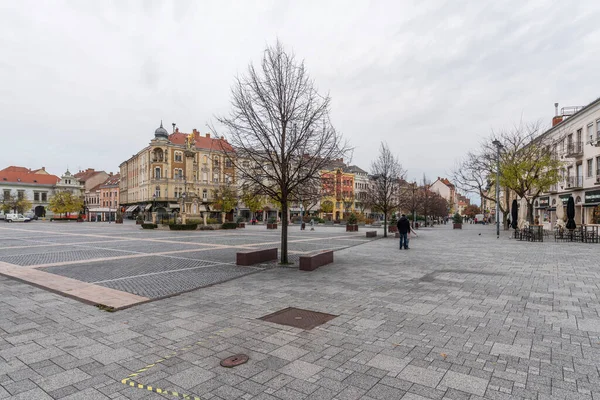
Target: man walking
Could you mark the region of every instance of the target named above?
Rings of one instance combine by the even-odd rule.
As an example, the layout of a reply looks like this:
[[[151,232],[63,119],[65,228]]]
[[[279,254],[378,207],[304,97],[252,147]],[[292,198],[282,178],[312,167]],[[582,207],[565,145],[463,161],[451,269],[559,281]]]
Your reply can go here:
[[[397,226],[400,238],[400,249],[404,248],[405,249],[409,249],[408,244],[408,233],[410,229],[410,223],[408,219],[406,218],[405,214],[402,214],[400,219],[398,221]]]

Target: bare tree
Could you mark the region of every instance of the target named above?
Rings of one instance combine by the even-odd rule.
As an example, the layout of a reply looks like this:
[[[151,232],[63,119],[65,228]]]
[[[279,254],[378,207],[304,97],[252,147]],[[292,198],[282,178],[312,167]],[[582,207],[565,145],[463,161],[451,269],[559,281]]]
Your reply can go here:
[[[319,171],[332,160],[346,156],[350,149],[332,125],[330,119],[330,97],[320,95],[306,70],[303,62],[297,62],[293,53],[287,52],[279,41],[275,45],[266,47],[259,70],[250,64],[246,75],[236,79],[232,89],[232,110],[228,116],[217,117],[217,121],[225,127],[228,141],[235,148],[235,155],[226,153],[240,174],[240,178],[245,184],[254,188],[253,192],[266,195],[282,206],[281,263],[288,263],[288,204],[308,187],[310,192],[321,185]],[[251,168],[239,164],[247,161]]]
[[[490,196],[488,189],[496,183],[496,166],[497,148],[493,143],[496,139],[503,146],[500,155],[500,185],[504,188],[505,202],[499,201],[499,209],[504,215],[504,226],[507,227],[506,219],[510,205],[510,191],[514,192],[519,198],[525,198],[528,204],[528,214],[530,222],[533,222],[533,204],[540,194],[547,191],[560,180],[560,169],[563,164],[558,158],[553,148],[553,143],[543,135],[538,135],[541,129],[541,123],[528,124],[521,122],[510,129],[494,133],[482,143],[478,152],[469,152],[464,160],[458,164],[453,173],[453,178],[463,190],[477,193],[483,198],[496,202],[495,196]]]
[[[391,153],[390,149],[386,143],[381,143],[380,152],[377,159],[373,161],[371,166],[372,180],[372,188],[368,193],[368,198],[367,203],[371,205],[373,210],[384,214],[384,237],[387,237],[387,219],[390,213],[398,209],[401,203],[400,198],[400,189],[405,173],[397,157]]]

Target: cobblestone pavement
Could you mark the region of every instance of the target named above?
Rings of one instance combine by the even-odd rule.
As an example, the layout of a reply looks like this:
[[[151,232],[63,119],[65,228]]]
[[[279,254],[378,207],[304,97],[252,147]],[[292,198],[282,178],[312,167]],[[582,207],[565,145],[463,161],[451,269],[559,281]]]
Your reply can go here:
[[[587,399],[600,400],[599,248],[598,244],[517,242],[504,236],[496,240],[493,227],[466,225],[461,232],[445,226],[421,230],[407,250],[398,250],[398,241],[391,239],[374,241],[337,251],[334,263],[309,273],[287,268],[275,268],[209,287],[112,313],[15,281],[0,276],[0,398],[31,399],[146,399],[175,398],[172,393],[203,399],[345,399]],[[309,331],[266,322],[257,318],[290,306],[333,314],[338,317]],[[230,369],[219,366],[220,359],[243,352],[251,358],[246,364]]]
[[[101,224],[73,224],[30,223],[0,227],[0,263],[35,268],[41,271],[141,296],[138,301],[160,298],[225,281],[276,266],[277,262],[272,262],[253,267],[239,267],[235,265],[236,252],[254,249],[280,247],[280,231],[267,231],[265,226],[250,226],[246,229],[233,231],[144,231],[134,224],[113,225]],[[299,256],[327,249],[337,250],[373,240],[364,237],[364,233],[346,233],[342,227],[319,228],[315,231],[300,231],[298,226],[290,226],[289,231],[289,260],[297,266]]]

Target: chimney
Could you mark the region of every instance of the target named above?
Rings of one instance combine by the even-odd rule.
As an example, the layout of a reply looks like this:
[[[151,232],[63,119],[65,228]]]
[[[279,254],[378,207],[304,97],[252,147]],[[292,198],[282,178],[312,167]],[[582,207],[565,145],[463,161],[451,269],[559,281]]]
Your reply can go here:
[[[558,113],[558,107],[559,103],[554,103],[555,107],[555,115],[552,120],[552,127],[553,127],[559,124],[563,121],[563,116],[559,116]]]
[[[177,126],[175,129],[175,133],[178,133],[179,132],[179,128]]]
[[[206,138],[210,138],[210,133],[206,133]]]
[[[40,168],[43,169],[41,170],[45,171],[45,167],[44,166]]]

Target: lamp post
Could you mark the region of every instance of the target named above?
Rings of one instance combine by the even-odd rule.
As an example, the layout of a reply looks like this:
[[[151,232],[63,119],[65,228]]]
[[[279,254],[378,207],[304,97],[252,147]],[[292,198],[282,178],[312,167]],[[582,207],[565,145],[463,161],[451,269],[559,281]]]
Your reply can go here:
[[[415,180],[412,184],[412,199],[413,219],[413,228],[417,227],[416,226],[416,210],[415,193],[417,186],[417,184]]]
[[[156,201],[156,192],[155,192],[152,197],[153,197],[153,202],[152,211],[153,213],[156,212],[156,205],[155,207]]]
[[[499,202],[500,194],[499,195],[500,187],[499,181],[500,173],[500,151],[503,147],[499,140],[495,140],[491,143],[496,146],[497,151],[496,158],[496,198],[496,228],[497,238],[499,238],[500,228],[499,206]]]

